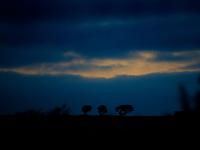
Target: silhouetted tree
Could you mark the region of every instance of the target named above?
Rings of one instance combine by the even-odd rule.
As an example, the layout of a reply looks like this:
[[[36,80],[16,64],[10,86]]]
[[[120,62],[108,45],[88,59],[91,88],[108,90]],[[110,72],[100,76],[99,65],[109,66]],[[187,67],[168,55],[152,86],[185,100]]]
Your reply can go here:
[[[200,86],[200,75],[198,78],[198,83]]]
[[[81,111],[85,114],[83,115],[87,115],[89,111],[90,112],[92,110],[92,106],[90,105],[84,105],[81,110],[83,110]]]
[[[97,108],[99,115],[103,115],[108,112],[107,107],[105,105],[101,105],[97,107]]]
[[[191,108],[189,102],[189,98],[188,93],[184,86],[183,85],[179,85],[180,99],[181,108],[183,112],[191,112]]]
[[[200,113],[200,91],[198,91],[195,96],[195,112],[196,112]]]
[[[57,106],[50,111],[49,114],[50,115],[56,116],[65,115],[69,115],[70,113],[70,109],[71,108],[67,107],[65,104],[61,106]]]
[[[122,117],[122,115],[126,115],[126,114],[131,112],[135,110],[133,106],[131,105],[120,105],[116,107],[116,112],[118,112],[120,116],[121,115]]]
[[[195,112],[200,113],[200,77],[199,75],[198,82],[199,86],[199,90],[197,92],[195,96]]]
[[[70,107],[66,105],[62,105],[61,109],[62,109],[61,113],[63,114],[61,115],[70,115],[71,111]]]

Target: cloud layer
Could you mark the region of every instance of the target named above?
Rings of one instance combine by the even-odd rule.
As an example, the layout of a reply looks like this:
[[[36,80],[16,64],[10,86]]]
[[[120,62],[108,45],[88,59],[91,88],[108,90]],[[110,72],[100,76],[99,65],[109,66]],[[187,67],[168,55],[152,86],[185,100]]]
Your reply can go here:
[[[66,18],[71,20],[84,17],[85,18],[90,18],[110,16],[116,15],[123,16],[136,16],[158,14],[175,13],[180,12],[199,13],[199,7],[200,2],[197,0],[167,0],[163,1],[159,0],[127,0],[94,0],[61,0],[52,1],[42,0],[29,0],[28,2],[24,2],[24,0],[17,0],[19,1],[11,0],[2,1],[0,7],[0,18],[3,20],[10,20],[28,22],[26,21],[38,20],[43,19],[48,20],[53,18],[55,20]]]
[[[139,76],[151,74],[162,73],[187,72],[193,72],[200,71],[200,51],[175,51],[171,52],[153,51],[133,51],[128,53],[125,57],[117,58],[88,58],[72,51],[68,51],[63,54],[67,60],[65,61],[50,63],[44,63],[26,66],[15,67],[5,68],[0,68],[0,72],[12,72],[20,74],[29,75],[49,75],[53,76],[66,75],[78,75],[82,77],[93,78],[113,78],[119,76]]]

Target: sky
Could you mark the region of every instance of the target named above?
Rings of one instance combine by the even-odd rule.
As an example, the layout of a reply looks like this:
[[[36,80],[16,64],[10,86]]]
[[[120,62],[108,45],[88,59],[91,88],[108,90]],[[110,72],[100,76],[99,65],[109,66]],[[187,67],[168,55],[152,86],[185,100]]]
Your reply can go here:
[[[198,88],[196,81],[200,71],[200,2],[196,0],[95,0],[31,0],[27,1],[21,0],[5,0],[0,2],[0,113],[8,113],[30,109],[47,110],[61,104],[65,104],[69,105],[73,114],[80,114],[80,108],[85,104],[91,104],[93,107],[93,114],[96,114],[96,107],[101,104],[108,105],[110,114],[115,114],[114,109],[118,104],[132,104],[136,110],[132,115],[161,115],[171,113],[180,109],[178,98],[179,98],[177,87],[181,84],[185,85],[192,97]]]

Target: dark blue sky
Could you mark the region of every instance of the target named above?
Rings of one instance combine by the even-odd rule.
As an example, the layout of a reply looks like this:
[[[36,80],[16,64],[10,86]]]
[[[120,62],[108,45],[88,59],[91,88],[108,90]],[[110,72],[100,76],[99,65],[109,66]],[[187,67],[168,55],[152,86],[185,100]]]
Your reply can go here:
[[[137,108],[135,114],[161,114],[173,111],[178,108],[177,99],[178,98],[177,85],[180,81],[187,85],[191,92],[196,90],[196,78],[200,70],[200,41],[200,2],[197,0],[122,0],[120,1],[112,0],[31,0],[27,1],[23,0],[6,0],[0,2],[0,97],[0,112],[10,112],[32,108],[41,108],[46,109],[62,103],[66,103],[70,105],[75,113],[79,113],[81,105],[88,103],[95,105],[104,103],[111,108],[120,103],[133,103]]]

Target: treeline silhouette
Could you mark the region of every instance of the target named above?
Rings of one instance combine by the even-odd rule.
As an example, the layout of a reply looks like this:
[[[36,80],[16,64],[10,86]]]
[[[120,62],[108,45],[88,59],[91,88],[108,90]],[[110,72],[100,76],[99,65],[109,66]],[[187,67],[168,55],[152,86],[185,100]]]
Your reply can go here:
[[[125,115],[133,111],[134,111],[134,107],[132,105],[126,104],[124,105],[120,105],[115,108],[116,112],[121,116]],[[99,115],[101,115],[101,116],[106,114],[108,111],[107,107],[104,105],[99,105],[97,108],[97,112],[98,110]],[[88,115],[88,113],[92,110],[92,106],[90,105],[85,105],[82,107],[82,111],[84,115]]]
[[[0,116],[0,129],[3,128],[30,128],[34,127],[39,128],[64,128],[74,129],[107,127],[112,128],[120,128],[122,127],[128,129],[136,127],[148,127],[146,128],[153,127],[157,128],[160,127],[178,127],[182,125],[188,125],[191,127],[196,127],[200,124],[198,122],[200,114],[200,76],[198,79],[199,88],[193,97],[190,97],[187,90],[185,86],[181,85],[178,86],[180,97],[180,101],[181,110],[177,111],[170,115],[156,116],[135,116],[137,115],[128,116],[127,114],[131,112],[135,111],[135,107],[130,104],[122,104],[115,107],[115,112],[119,115],[109,115],[109,111],[106,105],[100,105],[95,109],[99,116],[94,115],[90,115],[90,113],[94,108],[90,105],[85,105],[80,108],[80,115],[75,115],[77,116],[71,114],[71,108],[65,104],[61,106],[57,106],[49,111],[45,112],[34,110],[30,110],[23,112],[18,112],[13,115],[6,115]],[[194,105],[192,106],[191,102],[194,102]]]
[[[195,116],[200,115],[200,77],[199,75],[197,82],[197,83],[199,87],[198,91],[191,97],[190,97],[186,88],[184,85],[180,84],[178,87],[180,97],[179,100],[181,110],[179,111],[174,112],[173,116]],[[71,115],[71,108],[65,104],[61,105],[63,106],[57,106],[55,107],[51,110],[47,112],[43,112],[34,110],[30,110],[23,112],[18,112],[14,115],[36,116],[40,115],[45,116],[52,116],[56,117],[61,116],[67,116]],[[119,116],[124,116],[131,112],[135,111],[135,107],[133,105],[127,104],[122,104],[115,107],[115,112],[118,113]],[[100,117],[101,116],[108,115],[108,111],[109,113],[107,106],[102,104],[97,107],[96,110]],[[80,115],[82,111],[84,116],[89,116],[90,113],[93,109],[94,108],[90,105],[83,105],[80,110]],[[194,103],[194,105],[191,104]]]
[[[47,112],[38,111],[34,110],[30,110],[23,112],[18,112],[14,115],[34,116],[40,116],[38,115],[45,116],[57,117],[60,116],[67,116],[71,115],[71,111],[70,107],[64,104],[61,106],[57,106],[51,110]],[[135,109],[132,105],[126,104],[122,104],[124,105],[120,105],[115,108],[116,113],[117,113],[121,116],[123,116],[135,110]],[[108,111],[108,107],[107,109],[106,105],[99,105],[96,109],[98,114],[101,116],[107,115]],[[82,106],[81,111],[85,117],[89,115],[89,112],[91,112],[93,108],[91,105],[84,105],[85,106]]]
[[[190,97],[186,88],[186,87],[181,84],[180,84],[178,88],[179,88],[180,98],[181,111],[177,111],[175,114],[175,115],[186,116],[199,116],[200,114],[200,75],[197,81],[199,88],[197,92],[191,97]],[[194,103],[194,106],[191,104]]]

